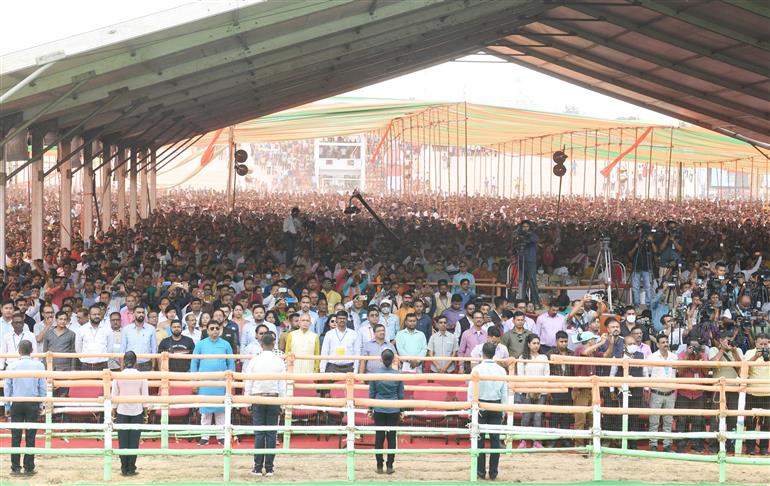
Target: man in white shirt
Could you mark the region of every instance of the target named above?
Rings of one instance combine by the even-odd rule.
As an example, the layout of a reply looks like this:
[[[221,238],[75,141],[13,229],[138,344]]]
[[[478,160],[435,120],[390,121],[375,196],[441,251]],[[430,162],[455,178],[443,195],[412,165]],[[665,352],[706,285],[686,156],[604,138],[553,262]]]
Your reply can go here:
[[[507,346],[501,343],[501,336],[499,328],[493,325],[493,326],[487,329],[487,342],[478,344],[471,351],[470,357],[477,358],[481,361],[482,357],[482,347],[487,343],[491,343],[495,345],[495,352],[494,359],[506,359],[510,357]],[[479,363],[473,362],[472,367],[474,367]]]
[[[358,337],[358,343],[356,349],[360,352],[356,353],[360,355],[365,343],[374,340],[374,326],[379,324],[379,309],[375,306],[370,306],[367,315],[367,319],[361,322],[357,329]],[[389,335],[386,327],[386,334],[385,338],[389,343],[394,337]],[[338,321],[340,318],[340,314],[338,314]]]
[[[662,386],[650,389],[650,408],[655,409],[674,409],[676,401],[676,390]],[[677,361],[677,356],[669,350],[669,345],[668,336],[661,334],[657,338],[658,350],[647,357],[646,359],[652,361]],[[651,378],[676,378],[676,368],[667,366],[648,366],[644,368],[645,376]],[[649,420],[649,432],[658,432],[659,424],[661,416],[650,413]],[[673,416],[669,415],[662,416],[663,428],[663,432],[670,433],[672,429]],[[671,452],[671,438],[662,439],[664,452]],[[657,439],[650,439],[650,450],[657,450]]]
[[[274,324],[264,320],[266,314],[265,307],[260,304],[255,304],[252,308],[253,321],[248,321],[244,326],[241,338],[241,344],[244,348],[244,349],[257,340],[257,331],[261,325],[266,326],[268,331],[278,335],[276,327]],[[255,343],[259,346],[259,342]]]
[[[293,207],[289,216],[287,216],[283,222],[283,231],[287,249],[286,250],[286,255],[285,262],[290,265],[293,261],[298,237],[301,230],[301,224],[299,218],[300,211],[298,207]]]
[[[244,372],[248,374],[261,373],[285,373],[286,369],[284,361],[270,350],[274,348],[275,342],[275,337],[271,332],[267,332],[262,337],[261,347],[265,350],[251,360]],[[286,395],[286,382],[282,380],[254,380],[245,382],[244,395],[264,397],[282,397]],[[280,415],[280,405],[254,403],[252,407],[252,421],[254,426],[277,426]],[[257,453],[254,457],[255,464],[251,474],[263,475],[263,466],[265,476],[272,476],[274,468],[274,454]],[[257,430],[255,434],[255,449],[274,449],[276,445],[276,431]]]
[[[100,325],[102,321],[101,310],[95,303],[89,310],[89,317],[90,323],[80,327],[76,332],[75,351],[78,353],[106,353],[113,352],[112,345],[112,334],[109,327]],[[100,357],[95,357],[79,358],[81,363],[81,370],[102,370],[107,367],[107,356]],[[113,313],[109,318],[117,320],[118,326],[120,323],[120,313]]]
[[[320,336],[323,334],[323,324],[320,319],[317,312],[311,310],[311,300],[309,296],[305,296],[300,299],[300,309],[297,313],[301,316],[306,314],[310,316],[311,322],[310,330]]]
[[[13,328],[12,325],[12,321],[14,310],[14,304],[12,300],[7,300],[2,303],[2,307],[0,307],[0,340],[4,338],[5,335],[11,333]]]
[[[37,343],[34,334],[25,326],[24,315],[18,311],[13,314],[12,321],[12,332],[8,333],[4,335],[0,344],[0,354],[18,354],[19,350],[19,344],[23,341],[29,341],[32,345],[33,351],[36,347]],[[0,370],[4,369],[19,358],[0,358]]]
[[[334,315],[330,317],[330,328],[325,336],[321,350],[321,355],[330,357],[332,359],[322,360],[320,364],[320,372],[340,373],[357,372],[357,361],[347,357],[359,355],[358,338],[358,334],[353,330],[347,327],[347,314],[343,312],[344,316],[340,317]]]
[[[201,340],[202,336],[202,331],[198,328],[196,316],[192,313],[188,313],[185,317],[185,324],[181,335],[191,338],[194,342],[196,344]]]

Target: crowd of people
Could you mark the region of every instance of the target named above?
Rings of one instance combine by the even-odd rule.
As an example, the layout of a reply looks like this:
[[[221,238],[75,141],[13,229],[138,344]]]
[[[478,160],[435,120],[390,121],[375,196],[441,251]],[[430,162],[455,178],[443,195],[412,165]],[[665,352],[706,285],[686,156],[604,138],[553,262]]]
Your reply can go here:
[[[239,193],[235,211],[229,212],[221,192],[178,190],[159,198],[157,211],[132,229],[119,224],[84,238],[76,234],[72,248],[60,248],[55,220],[46,231],[44,259],[29,259],[23,220],[9,232],[0,317],[0,354],[22,354],[2,360],[0,370],[28,366],[30,351],[90,353],[91,358],[55,358],[53,370],[158,369],[159,361],[135,356],[168,351],[171,372],[243,370],[252,373],[286,370],[285,356],[320,356],[294,360],[293,372],[378,372],[386,369],[403,373],[499,373],[499,361],[517,357],[516,375],[622,376],[624,368],[564,363],[553,355],[650,359],[654,361],[769,361],[770,268],[765,258],[770,238],[770,213],[760,203],[699,201],[680,204],[640,200],[633,204],[570,197],[558,205],[554,198],[364,197],[380,220],[366,213],[348,214],[348,196]],[[719,404],[709,393],[661,388],[602,391],[604,406],[622,406],[626,392],[630,407],[675,408],[710,408]],[[537,292],[548,284],[575,286],[591,278],[603,238],[629,273],[630,297],[619,289],[571,297],[565,289]],[[735,368],[715,365],[713,369],[648,366],[631,366],[631,376],[737,377]],[[591,405],[590,390],[576,389],[560,393],[516,393],[516,403]],[[245,387],[245,394],[283,397],[286,384],[254,382]],[[371,398],[403,399],[403,388],[382,380],[371,385]],[[255,425],[277,424],[281,409],[255,404],[251,413]],[[591,417],[551,413],[548,426],[585,428]],[[702,440],[674,443],[664,438],[663,451],[706,451],[715,444]],[[691,416],[676,419],[676,430],[715,430],[716,424]],[[201,425],[223,425],[224,408],[215,405],[199,409]],[[749,389],[745,409],[770,409],[770,394]],[[374,408],[373,419],[379,426],[397,425],[400,410]],[[508,392],[491,386],[480,391],[480,400],[506,403]],[[672,431],[672,416],[649,416],[648,430]],[[254,474],[273,474],[273,458],[264,454],[256,456]],[[31,410],[8,402],[5,409],[13,421],[26,421]],[[6,379],[4,393],[38,393],[32,381],[17,387]],[[535,411],[523,415],[522,426],[544,426],[544,414]],[[744,442],[747,454],[768,454],[766,441]],[[258,448],[275,447],[275,432],[257,433]],[[488,468],[479,463],[480,476],[497,477],[497,458],[492,453]],[[767,417],[747,420],[747,429],[767,431],[770,424]],[[377,457],[378,472],[392,472],[393,458]],[[620,430],[620,416],[607,415],[603,429]],[[204,357],[239,353],[249,356],[242,362]],[[751,378],[767,378],[770,366],[751,367]],[[224,387],[206,386],[197,391],[203,395],[224,395]],[[728,409],[738,408],[738,393],[727,392]],[[119,413],[129,422],[142,411],[134,407]],[[483,423],[501,423],[502,414],[485,413]],[[136,462],[126,461],[122,473],[133,476]],[[394,448],[391,435],[377,434],[378,449],[386,440]],[[122,353],[123,359],[92,357],[101,353]],[[639,416],[632,416],[630,430],[642,430]],[[21,431],[13,431],[13,446],[21,443]],[[125,435],[125,444],[137,443],[138,437]],[[16,456],[11,471],[20,472],[21,464]],[[728,429],[735,429],[735,417],[727,417]],[[491,448],[497,448],[500,439],[492,433]],[[24,469],[33,472],[35,463],[24,462]],[[458,364],[454,357],[477,359]],[[136,391],[138,385],[129,383],[123,389]],[[173,359],[185,353],[194,359]],[[205,434],[199,444],[211,443]]]

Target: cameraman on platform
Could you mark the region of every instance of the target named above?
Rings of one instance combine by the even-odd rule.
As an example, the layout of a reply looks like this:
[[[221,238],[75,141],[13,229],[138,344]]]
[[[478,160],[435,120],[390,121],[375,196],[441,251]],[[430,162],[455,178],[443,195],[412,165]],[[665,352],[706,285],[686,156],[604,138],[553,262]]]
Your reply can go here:
[[[632,294],[632,299],[634,307],[639,307],[641,301],[640,296],[640,285],[644,286],[646,302],[649,305],[653,295],[652,279],[653,261],[654,254],[658,251],[653,239],[653,232],[649,224],[645,223],[636,225],[637,239],[633,247],[628,251],[627,255],[631,262]]]
[[[285,262],[287,265],[291,265],[294,259],[296,246],[301,230],[301,223],[299,217],[300,213],[300,209],[296,206],[291,209],[290,215],[285,218],[283,222],[283,230],[286,247],[286,257]]]
[[[683,248],[680,242],[682,236],[679,232],[677,223],[673,221],[668,221],[665,226],[664,235],[665,235],[658,248],[660,251],[659,272],[659,276],[662,277],[669,271],[671,266],[676,266],[682,263],[682,258]]]
[[[536,308],[540,306],[539,294],[538,294],[536,277],[537,271],[537,246],[539,239],[538,235],[532,230],[532,223],[528,220],[524,220],[520,223],[517,236],[522,245],[518,251],[523,251],[523,255],[520,255],[523,268],[518,270],[523,273],[524,282],[523,289],[523,295],[518,297],[533,303]]]

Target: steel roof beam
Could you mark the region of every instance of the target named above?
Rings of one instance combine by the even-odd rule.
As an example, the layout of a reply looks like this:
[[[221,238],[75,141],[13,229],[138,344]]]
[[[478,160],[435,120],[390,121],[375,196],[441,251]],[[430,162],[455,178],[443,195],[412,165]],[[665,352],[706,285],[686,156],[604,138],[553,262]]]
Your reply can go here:
[[[304,42],[318,43],[320,39],[332,39],[335,32],[352,32],[367,25],[382,22],[389,18],[394,17],[398,19],[394,26],[407,24],[410,16],[417,15],[416,10],[428,9],[428,15],[432,18],[462,11],[475,12],[486,10],[501,11],[506,9],[510,2],[495,3],[491,0],[481,0],[485,2],[469,8],[464,0],[452,0],[451,4],[440,3],[430,0],[432,8],[425,7],[423,3],[415,4],[411,2],[397,2],[381,7],[372,15],[366,12],[310,27],[299,32],[287,32],[283,35],[266,40],[262,39],[249,45],[249,49],[238,47],[206,56],[198,57],[191,61],[169,66],[159,72],[143,74],[109,84],[81,93],[76,103],[64,104],[59,110],[64,110],[104,98],[109,92],[122,87],[127,87],[133,91],[149,86],[220,67],[236,62]],[[530,0],[516,0],[515,6],[526,3]]]
[[[733,110],[738,109],[759,118],[770,120],[770,112],[743,105],[737,108],[735,102],[706,92],[695,90],[683,84],[656,76],[649,72],[628,67],[589,53],[586,49],[574,48],[560,43],[550,48],[557,49],[572,56],[577,56],[582,60],[586,60],[610,68],[626,76],[631,76],[669,88],[691,97],[703,99],[717,105]],[[503,40],[509,47],[534,57],[539,57],[540,53],[535,49],[515,45],[507,41]],[[522,37],[528,34],[517,34]]]
[[[753,130],[761,131],[763,126],[766,128],[767,124],[759,125],[749,124],[745,121],[732,116],[726,116],[722,113],[713,111],[702,107],[651,91],[647,89],[630,84],[618,79],[607,76],[580,65],[575,64],[571,62],[540,53],[536,55],[529,54],[532,57],[553,64],[557,66],[566,68],[576,73],[637,93],[693,112],[699,113],[714,119],[725,121],[732,125],[744,127]]]
[[[392,34],[387,31],[380,33],[378,28],[377,36],[352,43],[350,50],[344,46],[336,48],[327,49],[318,56],[300,55],[294,62],[277,63],[275,68],[269,70],[261,69],[255,69],[247,70],[247,74],[228,78],[194,89],[195,93],[215,93],[208,96],[217,96],[220,92],[240,85],[245,81],[262,88],[258,82],[268,80],[273,81],[281,75],[288,74],[295,76],[310,75],[329,69],[328,63],[340,58],[348,50],[348,54],[345,59],[351,58],[354,52],[359,51],[373,59],[382,58],[382,46],[393,45]],[[399,36],[399,41],[405,45],[427,42],[426,33],[427,28],[419,26],[412,26]],[[462,12],[454,16],[450,16],[442,20],[435,20],[429,24],[435,36],[442,32],[437,29],[441,27],[447,28],[458,25],[462,26],[468,13],[462,16]],[[174,95],[164,98],[164,102],[169,106],[180,112],[202,99],[207,99],[206,95],[190,100],[183,98],[178,104],[173,104],[173,99],[177,99],[182,95]],[[511,22],[517,25],[521,22],[512,16]],[[453,37],[455,33],[448,30],[445,36]],[[473,27],[467,32],[474,32],[478,27]],[[249,73],[258,73],[249,78]],[[359,56],[358,62],[363,62]],[[332,69],[339,68],[335,65]],[[359,48],[354,50],[352,46]]]
[[[300,3],[267,2],[239,9],[241,14],[245,14],[237,25],[230,22],[211,28],[194,31],[138,47],[127,52],[121,52],[109,58],[63,70],[41,78],[36,82],[34,87],[26,87],[14,100],[40,93],[44,93],[70,84],[73,77],[92,70],[97,76],[124,69],[141,66],[142,64],[158,60],[190,49],[219,41],[257,28],[262,29],[304,16],[310,15],[350,3],[355,0],[335,0],[331,3],[327,0],[306,0]]]
[[[566,32],[572,32],[578,37],[592,42],[601,47],[606,47],[615,51],[634,57],[689,76],[703,80],[715,85],[735,91],[742,92],[762,100],[770,100],[770,93],[750,86],[745,86],[730,80],[690,66],[682,62],[669,60],[639,49],[593,33],[570,26],[561,22],[548,20],[539,22],[550,27]],[[544,47],[555,47],[560,48],[561,44],[552,43]]]
[[[604,18],[607,22],[623,28],[629,31],[642,34],[650,38],[705,57],[717,60],[727,65],[745,70],[766,78],[770,76],[770,68],[735,58],[709,48],[697,45],[690,41],[682,40],[674,36],[656,29],[646,24],[640,25],[624,18],[584,4],[569,4],[568,8],[599,18]]]
[[[0,149],[2,149],[7,143],[24,130],[28,128],[40,118],[61,103],[65,99],[71,95],[87,81],[87,79],[83,79],[77,82],[76,82],[64,93],[55,97],[54,99],[36,113],[28,118],[21,118],[24,120],[21,125],[0,141]]]
[[[412,14],[406,24],[400,16],[389,17],[362,29],[350,27],[340,28],[340,33],[330,38],[332,46],[310,39],[287,45],[267,54],[252,52],[248,57],[236,57],[225,69],[209,69],[204,72],[216,77],[218,82],[228,83],[234,76],[251,71],[258,72],[256,79],[270,78],[287,71],[294,71],[310,62],[320,65],[340,57],[350,57],[357,53],[376,49],[380,53],[394,42],[402,42],[406,36],[413,36],[417,43],[426,32],[468,21],[490,11],[501,14],[505,12],[504,8],[513,9],[512,4],[501,3],[496,5],[488,3],[484,5],[466,9],[460,4],[453,4],[438,12],[434,10],[424,11]],[[184,77],[174,86],[154,88],[150,95],[167,104],[173,103],[175,99],[187,96],[185,92],[192,92],[189,97],[200,91],[206,94],[210,89],[205,86],[213,81],[207,79],[201,83],[196,74],[189,83]],[[220,54],[235,56],[239,49]],[[250,47],[254,51],[258,50],[261,43],[257,42]],[[154,79],[155,83],[162,84],[167,82]],[[256,66],[246,63],[251,60],[255,62]],[[194,69],[193,72],[200,73],[203,69]],[[514,5],[526,5],[527,2],[520,2]],[[215,61],[218,66],[222,61]],[[269,66],[272,70],[266,71]],[[81,101],[87,98],[81,97]]]
[[[637,98],[623,95],[587,82],[580,81],[519,59],[487,48],[488,53],[509,63],[517,65],[580,87],[592,91],[626,102],[633,105],[652,110],[665,115],[711,130],[717,130],[721,127],[701,120],[683,115],[674,110],[646,103],[641,101]]]
[[[665,16],[671,17],[683,22],[715,33],[743,44],[747,44],[756,48],[764,50],[770,50],[770,42],[766,39],[759,39],[730,28],[724,24],[716,23],[711,21],[687,12],[685,8],[680,9],[652,0],[633,0],[636,4]]]
[[[127,93],[126,91],[116,94],[94,110],[84,119],[78,124],[68,130],[65,134],[58,137],[54,142],[43,148],[41,152],[32,155],[25,163],[21,164],[13,171],[8,176],[8,180],[36,161],[43,157],[46,152],[59,144],[62,140],[69,139],[89,120],[95,116],[105,108]],[[46,173],[42,175],[45,177]],[[58,166],[59,162],[55,165]]]
[[[753,14],[765,17],[770,19],[770,6],[767,2],[746,0],[721,0],[722,2],[744,10]]]

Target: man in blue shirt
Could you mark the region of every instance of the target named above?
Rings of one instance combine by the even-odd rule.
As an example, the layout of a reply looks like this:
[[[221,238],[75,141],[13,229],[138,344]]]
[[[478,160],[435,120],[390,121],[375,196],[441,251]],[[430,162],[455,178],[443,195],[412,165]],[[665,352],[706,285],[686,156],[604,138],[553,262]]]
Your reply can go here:
[[[46,383],[44,378],[5,378],[4,383],[4,397],[44,397],[46,393]],[[5,414],[12,422],[25,423],[37,422],[37,417],[43,412],[43,402],[5,402]],[[31,359],[32,345],[30,341],[25,340],[20,342],[18,349],[21,358],[9,364],[7,371],[45,371],[45,367],[41,362]],[[25,446],[29,448],[35,446],[36,429],[12,429],[12,447],[20,447],[23,432],[25,436]],[[35,473],[34,454],[25,454],[23,462],[25,474],[30,475]],[[11,474],[16,475],[21,474],[20,454],[11,454]]]
[[[145,354],[153,354],[157,352],[157,340],[155,328],[149,325],[145,325],[145,312],[144,308],[137,306],[134,310],[134,323],[126,326],[122,329],[121,353],[124,354],[128,351],[133,351],[136,355]],[[152,359],[147,358],[138,358],[136,368],[139,371],[152,371],[153,367]]]
[[[479,381],[479,402],[486,403],[506,403],[508,398],[508,387],[506,381]],[[473,370],[481,375],[507,376],[507,371],[493,360],[496,350],[496,344],[487,342],[482,347],[482,353],[484,360]],[[501,425],[503,417],[503,412],[485,410],[481,409],[479,413],[479,424]],[[489,463],[489,478],[494,481],[498,475],[499,453],[491,453]],[[485,453],[479,453],[477,460],[477,476],[481,479],[486,479],[486,457]],[[499,434],[490,433],[490,449],[500,449],[500,438]],[[485,433],[480,433],[477,444],[478,449],[482,451],[485,447]],[[468,399],[472,401],[473,383],[469,382]]]

